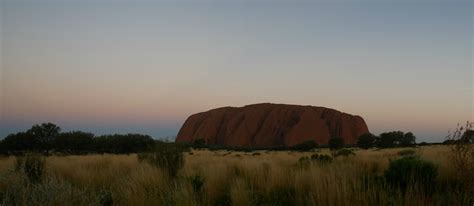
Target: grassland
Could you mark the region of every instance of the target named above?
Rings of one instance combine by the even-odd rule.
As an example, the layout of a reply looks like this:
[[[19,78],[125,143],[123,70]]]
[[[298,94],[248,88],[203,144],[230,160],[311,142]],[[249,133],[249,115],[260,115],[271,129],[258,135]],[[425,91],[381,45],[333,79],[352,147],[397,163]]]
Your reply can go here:
[[[389,165],[389,160],[400,158],[399,152],[407,149],[355,150],[356,155],[345,157],[337,157],[332,163],[324,164],[314,162],[302,163],[299,158],[316,154],[330,154],[329,150],[320,150],[313,152],[261,151],[248,153],[224,151],[193,151],[185,154],[185,163],[176,178],[171,178],[160,169],[143,162],[139,162],[136,155],[97,155],[75,156],[50,156],[46,158],[45,176],[42,182],[37,184],[29,184],[25,176],[15,170],[15,157],[0,157],[0,197],[5,205],[13,204],[22,205],[460,205],[469,204],[469,195],[461,194],[456,186],[457,177],[449,158],[449,149],[445,146],[431,146],[412,149],[423,159],[434,163],[438,168],[437,185],[433,185],[434,192],[429,194],[411,187],[405,192],[390,187],[380,180]]]

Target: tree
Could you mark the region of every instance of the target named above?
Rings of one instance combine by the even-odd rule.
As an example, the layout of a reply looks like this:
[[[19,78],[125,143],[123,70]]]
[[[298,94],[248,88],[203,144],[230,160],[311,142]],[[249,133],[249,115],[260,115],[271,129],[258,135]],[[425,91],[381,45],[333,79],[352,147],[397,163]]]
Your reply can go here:
[[[59,151],[63,152],[74,153],[89,151],[94,137],[94,134],[82,132],[80,131],[71,131],[73,132],[62,133],[57,136],[54,142],[54,148]]]
[[[344,145],[344,140],[341,138],[331,138],[329,141],[329,146],[330,150],[334,150],[341,149]]]
[[[402,131],[391,131],[393,132],[388,132],[380,134],[380,136],[378,140],[378,147],[382,148],[386,148],[395,147],[399,145],[399,140],[403,138],[404,134]]]
[[[26,132],[26,133],[30,135],[37,141],[38,145],[38,149],[41,150],[46,151],[47,154],[51,148],[52,150],[54,140],[59,134],[61,130],[62,129],[58,126],[52,123],[42,123],[41,125],[37,125],[31,126],[33,127]]]
[[[377,143],[378,147],[383,148],[397,147],[402,146],[400,147],[414,146],[416,138],[412,132],[405,133],[401,131],[393,131],[391,132],[387,132],[380,134],[380,136],[377,141]]]
[[[1,142],[4,152],[16,152],[29,151],[36,150],[36,146],[38,143],[34,137],[29,134],[25,132],[18,132],[20,133],[12,134],[9,135]]]
[[[358,140],[357,144],[360,148],[367,149],[368,149],[374,146],[376,142],[376,136],[370,133],[366,133],[366,134],[361,135]]]
[[[399,146],[403,147],[414,146],[416,144],[415,139],[416,141],[416,137],[414,136],[412,132],[407,132],[409,133],[406,133],[402,136],[400,137],[399,142]]]

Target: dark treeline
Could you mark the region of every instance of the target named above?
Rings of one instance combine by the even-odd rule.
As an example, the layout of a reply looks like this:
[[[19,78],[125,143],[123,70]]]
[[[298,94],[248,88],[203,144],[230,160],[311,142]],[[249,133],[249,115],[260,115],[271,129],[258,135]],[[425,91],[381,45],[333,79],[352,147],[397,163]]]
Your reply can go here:
[[[51,123],[45,123],[33,126],[27,131],[9,135],[0,141],[0,154],[21,154],[27,152],[38,152],[47,154],[54,153],[76,154],[99,153],[107,153],[124,154],[145,152],[153,148],[162,141],[156,140],[147,135],[137,134],[127,134],[123,135],[119,134],[95,136],[94,134],[80,131],[62,132],[60,127]],[[305,151],[309,151],[316,148],[328,148],[335,150],[345,147],[351,147],[356,146],[365,149],[376,147],[377,148],[382,148],[405,147],[416,146],[416,137],[410,132],[405,133],[401,131],[384,132],[378,136],[368,133],[360,136],[356,145],[349,145],[345,144],[342,138],[335,137],[331,138],[328,145],[319,145],[314,141],[308,141],[289,147],[232,147],[223,145],[209,144],[203,139],[198,139],[191,143],[183,144],[180,146],[191,147],[197,149],[222,150],[229,150],[249,152],[256,150],[269,150],[278,151],[282,150]],[[467,139],[474,143],[474,138],[472,130],[467,130],[462,139]],[[453,143],[448,140],[443,143],[448,144]],[[423,142],[418,145],[429,145]]]
[[[381,148],[407,147],[416,146],[416,138],[414,134],[410,132],[405,133],[401,131],[394,131],[382,133],[378,136],[368,133],[360,136],[357,143],[358,147],[366,149],[374,147]]]
[[[224,145],[212,144],[207,143],[203,138],[197,139],[192,143],[189,144],[189,146],[199,149],[200,148],[212,150],[222,150],[247,151],[261,150],[282,151],[309,151],[313,149],[320,148],[328,148],[332,150],[337,150],[346,147],[359,147],[365,149],[376,147],[377,148],[386,148],[405,147],[409,147],[416,146],[416,138],[414,134],[410,132],[405,133],[401,131],[394,131],[390,132],[383,133],[378,136],[368,133],[360,136],[356,145],[351,145],[345,143],[343,138],[337,137],[332,137],[327,144],[322,145],[318,145],[315,141],[311,140],[307,141],[288,147],[283,146],[271,147],[233,147]],[[429,143],[423,143],[427,145]]]
[[[119,134],[95,136],[95,134],[78,131],[66,132],[62,132],[60,127],[51,123],[44,123],[40,125],[35,125],[27,131],[9,135],[0,142],[0,153],[7,154],[19,154],[27,152],[38,152],[48,154],[54,152],[73,154],[98,153],[117,153],[124,154],[142,152],[147,150],[154,146],[156,141],[147,135],[137,134],[127,134],[123,135]]]

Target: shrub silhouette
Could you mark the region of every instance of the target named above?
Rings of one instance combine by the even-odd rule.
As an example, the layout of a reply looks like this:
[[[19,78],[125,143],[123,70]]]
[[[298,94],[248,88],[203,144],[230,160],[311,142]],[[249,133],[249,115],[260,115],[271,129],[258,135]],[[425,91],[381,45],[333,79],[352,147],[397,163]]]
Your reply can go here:
[[[184,164],[184,160],[183,153],[187,150],[183,146],[173,143],[169,143],[159,142],[152,151],[138,154],[138,161],[145,161],[154,166],[161,168],[167,172],[171,177],[176,177],[178,170],[181,169]]]
[[[301,151],[309,151],[318,147],[317,143],[313,140],[308,140],[310,141],[307,141],[294,145],[289,148],[290,150]]]
[[[436,179],[438,175],[438,170],[436,166],[432,163],[421,159],[418,157],[409,156],[411,157],[404,157],[400,159],[396,160],[390,162],[389,168],[385,171],[384,176],[387,182],[393,187],[398,188],[404,193],[405,193],[409,185],[417,185],[422,189],[427,192],[436,184]]]
[[[330,163],[334,160],[333,159],[331,156],[327,155],[319,155],[318,159],[316,160],[320,163],[325,164]]]
[[[24,156],[20,156],[16,157],[15,165],[15,169],[17,172],[21,172],[25,174],[28,179],[30,183],[37,183],[41,182],[44,172],[45,161],[44,157],[38,154],[28,154]]]
[[[344,140],[341,138],[331,138],[329,141],[329,146],[330,150],[335,150],[343,148],[344,144]]]

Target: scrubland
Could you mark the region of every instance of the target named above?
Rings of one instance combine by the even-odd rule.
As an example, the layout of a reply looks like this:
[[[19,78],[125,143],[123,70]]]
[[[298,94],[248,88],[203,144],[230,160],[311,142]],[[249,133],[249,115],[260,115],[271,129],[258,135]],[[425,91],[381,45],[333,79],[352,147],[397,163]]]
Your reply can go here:
[[[184,153],[184,165],[178,172],[176,176],[172,177],[160,168],[138,160],[137,155],[113,155],[49,156],[45,158],[45,167],[41,182],[33,183],[22,173],[17,170],[15,157],[0,157],[0,205],[467,205],[472,204],[471,194],[464,189],[449,158],[450,149],[446,146],[428,146],[413,148],[354,150],[355,155],[335,157],[332,162],[302,161],[306,157],[316,154],[331,154],[329,150],[323,149],[310,152],[282,151],[262,151],[246,152],[195,150]],[[401,158],[404,150],[414,150],[414,154],[422,159],[433,163],[437,168],[436,184],[429,185],[431,191],[421,190],[415,181],[404,190],[389,185],[383,180],[384,172],[388,169],[390,161]]]

